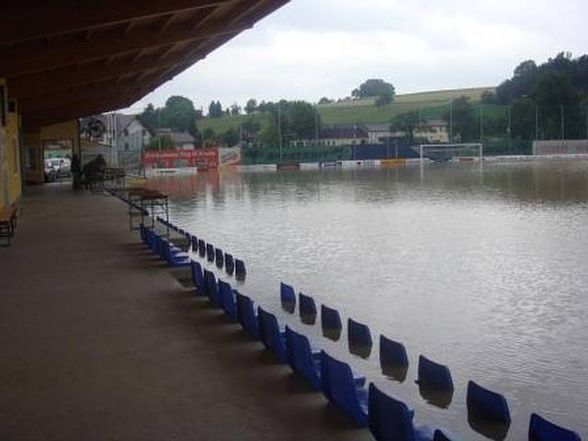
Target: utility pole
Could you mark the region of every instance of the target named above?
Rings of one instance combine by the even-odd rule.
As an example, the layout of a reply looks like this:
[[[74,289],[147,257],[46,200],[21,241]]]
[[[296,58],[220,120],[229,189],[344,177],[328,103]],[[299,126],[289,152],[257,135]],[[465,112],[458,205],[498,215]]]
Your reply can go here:
[[[316,104],[314,108],[315,112],[315,153],[317,161],[318,161],[319,153],[319,119],[318,108],[318,104]]]
[[[480,103],[480,142],[483,143],[484,135],[484,128],[483,109],[483,103]]]
[[[511,117],[512,117],[511,112],[511,105],[509,104],[507,108],[508,122],[507,130],[508,134],[508,149],[509,155],[511,152],[511,122],[512,124]]]
[[[539,138],[539,112],[538,107],[539,106],[535,105],[535,140],[538,140]]]
[[[449,142],[452,143],[453,143],[453,101],[450,101],[449,106]]]
[[[279,154],[280,162],[282,159],[282,149],[283,145],[282,136],[281,115],[281,104],[282,103],[278,102],[278,123],[279,143]]]
[[[160,153],[162,149],[161,130],[161,110],[159,109],[157,110],[158,122],[158,149]]]
[[[565,139],[565,130],[564,111],[564,107],[562,103],[560,106],[560,123],[561,121],[560,134],[561,140]]]

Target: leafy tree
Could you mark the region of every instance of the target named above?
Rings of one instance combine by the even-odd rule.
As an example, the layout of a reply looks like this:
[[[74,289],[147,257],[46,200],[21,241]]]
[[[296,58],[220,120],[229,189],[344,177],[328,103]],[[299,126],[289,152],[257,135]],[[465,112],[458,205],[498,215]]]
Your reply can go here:
[[[535,103],[529,98],[521,98],[514,100],[511,106],[511,136],[513,139],[530,140],[534,138],[535,124]]]
[[[239,133],[233,127],[222,134],[221,137],[223,142],[226,146],[231,147],[236,145],[239,143],[240,139]]]
[[[224,114],[220,101],[212,101],[209,105],[208,112],[208,116],[211,118],[219,118],[225,115]]]
[[[142,113],[137,116],[139,120],[149,131],[154,132],[158,125],[158,111],[154,108],[153,104],[149,103]]]
[[[186,131],[195,137],[197,133],[196,124],[196,111],[192,101],[187,98],[180,96],[171,96],[166,102],[161,114],[162,126],[182,131]]]
[[[393,99],[393,95],[388,91],[381,95],[376,99],[375,104],[378,108],[380,108],[391,103]]]
[[[319,100],[318,104],[320,105],[329,104],[333,102],[334,101],[326,97],[323,97]]]
[[[251,114],[255,112],[257,109],[257,101],[254,99],[252,98],[248,100],[245,107],[245,111],[247,114]]]
[[[216,138],[216,134],[215,131],[211,127],[207,127],[203,132],[203,139],[208,141],[217,139]]]
[[[239,115],[241,112],[241,107],[237,104],[235,103],[231,106],[230,111],[231,115]]]
[[[408,143],[413,144],[415,131],[419,129],[422,125],[422,121],[421,123],[418,112],[407,112],[397,116],[393,119],[390,127],[391,131],[399,131],[404,132],[406,139]]]
[[[393,98],[395,95],[395,90],[394,86],[390,83],[388,83],[381,79],[369,79],[361,84],[358,89],[354,89],[352,92],[352,96],[356,98],[378,97],[382,96],[386,96],[390,95]]]
[[[465,96],[452,100],[452,111],[446,112],[443,116],[443,120],[452,125],[452,133],[453,139],[450,139],[450,142],[469,142],[478,140],[479,134],[478,119],[474,107],[471,103],[469,98]]]
[[[159,150],[161,147],[161,150],[168,150],[176,148],[175,144],[173,140],[169,134],[160,134],[151,138],[146,148],[148,150]]]

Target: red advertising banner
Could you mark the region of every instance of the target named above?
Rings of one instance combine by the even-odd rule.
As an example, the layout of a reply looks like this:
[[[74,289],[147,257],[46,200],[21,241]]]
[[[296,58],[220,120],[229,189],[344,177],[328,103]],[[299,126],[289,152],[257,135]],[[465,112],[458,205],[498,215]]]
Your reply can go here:
[[[204,169],[214,168],[218,168],[219,162],[218,148],[207,148],[205,149],[183,150],[180,149],[156,151],[150,150],[144,152],[144,158],[143,163],[145,168],[175,168],[196,167]]]

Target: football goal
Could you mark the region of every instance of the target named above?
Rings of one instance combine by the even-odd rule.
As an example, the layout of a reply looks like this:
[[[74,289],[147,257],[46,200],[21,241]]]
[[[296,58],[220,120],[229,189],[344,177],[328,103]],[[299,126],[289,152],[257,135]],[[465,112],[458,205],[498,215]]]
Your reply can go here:
[[[459,143],[457,144],[425,144],[419,145],[419,154],[421,162],[426,158],[433,161],[474,160],[483,158],[483,144],[479,143]]]

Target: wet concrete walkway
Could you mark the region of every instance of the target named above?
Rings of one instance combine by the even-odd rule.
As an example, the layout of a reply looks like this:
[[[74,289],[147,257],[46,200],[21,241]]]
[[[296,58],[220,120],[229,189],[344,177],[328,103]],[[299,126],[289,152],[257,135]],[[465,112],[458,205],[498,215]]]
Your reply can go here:
[[[113,197],[73,192],[62,186],[29,188],[23,199],[19,228],[12,247],[0,249],[0,440],[87,440],[371,440],[368,430],[355,430],[346,418],[328,406],[321,394],[314,393],[285,366],[280,364],[256,342],[248,338],[237,325],[228,324],[219,312],[181,286],[140,242],[136,232],[129,232],[125,205]]]

